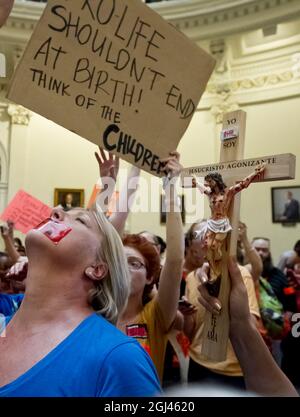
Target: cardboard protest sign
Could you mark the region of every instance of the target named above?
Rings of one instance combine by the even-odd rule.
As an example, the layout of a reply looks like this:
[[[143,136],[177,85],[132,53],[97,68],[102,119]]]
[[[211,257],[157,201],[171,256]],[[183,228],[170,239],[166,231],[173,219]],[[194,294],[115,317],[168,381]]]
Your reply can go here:
[[[176,29],[140,0],[50,0],[37,26],[13,78],[8,98],[42,115],[128,161],[157,176],[162,175],[159,159],[168,156],[169,152],[176,149],[180,139],[187,128],[215,64],[214,59]]]
[[[13,221],[15,228],[25,234],[31,229],[35,227],[43,220],[50,216],[52,209],[34,197],[22,190],[19,190],[1,215],[1,219],[6,221],[9,220]]]

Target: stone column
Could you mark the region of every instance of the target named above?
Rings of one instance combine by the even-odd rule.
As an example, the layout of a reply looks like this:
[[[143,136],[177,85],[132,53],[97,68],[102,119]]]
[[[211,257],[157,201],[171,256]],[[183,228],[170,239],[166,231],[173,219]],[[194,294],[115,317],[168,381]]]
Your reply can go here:
[[[28,141],[28,127],[31,116],[31,112],[23,107],[19,105],[10,104],[7,109],[8,114],[11,119],[10,127],[9,150],[9,163],[8,186],[8,202],[13,197],[18,190],[24,188],[26,177],[26,167],[27,161],[26,161]]]

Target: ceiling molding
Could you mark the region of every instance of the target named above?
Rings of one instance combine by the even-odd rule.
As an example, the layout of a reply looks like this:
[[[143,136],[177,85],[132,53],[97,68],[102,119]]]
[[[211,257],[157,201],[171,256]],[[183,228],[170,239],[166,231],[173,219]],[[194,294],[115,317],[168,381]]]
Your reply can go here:
[[[247,103],[291,97],[300,94],[299,84],[300,80],[300,0],[171,0],[155,3],[151,3],[151,7],[193,39],[215,56],[217,64],[214,74],[211,78],[206,91],[200,103],[200,108],[210,107],[215,100],[222,99],[222,94],[226,96],[227,102],[233,99],[235,103]],[[33,2],[16,2],[11,15],[7,23],[1,30],[0,39],[4,46],[4,52],[7,58],[9,72],[12,73],[14,68],[18,61],[44,9],[45,4]],[[293,25],[293,31],[287,26],[273,38],[265,38],[261,35],[253,41],[249,37],[249,29],[265,27],[269,22],[280,22],[293,19],[293,23],[287,23],[286,26]],[[3,97],[6,91],[8,79],[1,79],[0,88],[1,99],[6,101]]]
[[[175,0],[163,2],[155,3],[153,8],[165,18],[186,34],[190,39],[197,40],[209,39],[222,36],[221,37],[269,26],[285,21],[300,17],[300,0],[195,0]]]
[[[157,11],[160,15],[173,24],[179,29],[184,32],[192,39],[197,40],[229,35],[234,33],[246,31],[268,26],[288,20],[300,17],[300,4],[299,0],[171,0],[148,4],[148,6]],[[10,29],[27,31],[31,32],[39,19],[45,7],[45,3],[29,2],[31,1],[22,2],[16,1],[10,17],[6,25],[2,28],[1,32],[4,31],[3,36]]]

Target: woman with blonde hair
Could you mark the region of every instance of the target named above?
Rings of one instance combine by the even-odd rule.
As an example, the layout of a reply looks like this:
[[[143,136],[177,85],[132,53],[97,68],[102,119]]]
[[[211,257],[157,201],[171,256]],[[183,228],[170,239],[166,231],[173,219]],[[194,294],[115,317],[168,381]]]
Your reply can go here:
[[[160,389],[154,367],[149,357],[136,341],[125,336],[113,325],[127,304],[130,279],[122,243],[117,233],[100,210],[95,207],[91,210],[75,209],[65,212],[60,209],[53,210],[51,217],[26,235],[26,249],[28,257],[28,267],[26,291],[24,299],[19,309],[7,326],[4,337],[0,337],[0,396],[142,396],[155,395]],[[128,368],[132,370],[128,376]]]

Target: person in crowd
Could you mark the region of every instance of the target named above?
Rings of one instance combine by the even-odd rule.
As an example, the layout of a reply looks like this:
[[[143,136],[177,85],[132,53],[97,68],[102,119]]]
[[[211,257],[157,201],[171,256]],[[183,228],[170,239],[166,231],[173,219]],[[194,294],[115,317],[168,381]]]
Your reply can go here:
[[[172,397],[182,396],[191,397],[225,397],[266,396],[270,397],[281,396],[295,397],[299,395],[291,383],[277,365],[260,336],[255,323],[249,310],[247,290],[242,278],[240,269],[237,264],[235,259],[231,257],[228,261],[229,277],[231,281],[231,288],[229,300],[230,326],[230,332],[229,336],[237,358],[241,366],[244,377],[247,392],[236,388],[232,388],[227,382],[221,383],[195,384],[177,387],[166,391],[165,395]],[[211,312],[215,312],[215,305],[216,301],[222,307],[220,301],[210,295],[207,286],[207,282],[204,274],[198,284],[199,298],[199,302],[204,305]]]
[[[20,256],[26,256],[26,254],[25,247],[24,247],[22,242],[20,238],[16,237],[14,237],[13,240],[15,249],[16,249]]]
[[[182,281],[180,294],[184,297],[186,285],[186,279],[189,273],[193,271],[202,266],[205,260],[205,254],[203,251],[203,246],[202,239],[198,238],[203,229],[206,225],[206,219],[201,220],[203,221],[198,221],[192,224],[188,230],[185,234],[185,255],[184,260]]]
[[[238,388],[244,388],[244,380],[242,370],[231,344],[232,343],[228,343],[227,354],[226,360],[221,362],[213,362],[206,359],[201,355],[203,336],[205,309],[198,300],[199,296],[198,291],[199,280],[203,275],[207,280],[208,265],[205,261],[207,248],[206,227],[205,221],[201,221],[197,225],[193,225],[187,234],[194,242],[189,246],[197,249],[197,262],[192,263],[196,268],[187,276],[186,295],[187,300],[198,309],[192,314],[184,314],[184,332],[189,337],[191,344],[189,349],[190,355],[190,361],[188,377],[189,382],[211,381],[225,383]],[[247,268],[239,266],[243,280],[247,290],[248,297],[247,304],[248,304],[255,323],[260,316],[254,285],[253,279]],[[215,312],[218,314],[221,308],[220,304],[216,301],[215,306]]]
[[[185,235],[185,250],[182,277],[180,287],[180,300],[178,306],[178,310],[172,331],[169,335],[169,342],[167,345],[165,362],[163,386],[168,387],[177,383],[180,381],[184,383],[187,381],[186,369],[186,363],[185,359],[182,359],[183,364],[182,365],[179,359],[188,357],[189,351],[190,339],[183,333],[184,317],[187,315],[191,315],[195,313],[197,309],[196,307],[189,303],[185,296],[186,284],[186,279],[189,273],[203,265],[204,261],[204,254],[202,250],[202,245],[201,240],[195,239],[204,224],[206,224],[206,220],[203,222],[194,222]]]
[[[231,281],[231,289],[229,302],[230,320],[230,341],[243,373],[246,389],[250,392],[265,396],[298,396],[297,391],[275,362],[259,333],[248,303],[248,293],[242,275],[241,269],[237,264],[235,258],[229,258],[228,263],[229,274]],[[202,304],[211,312],[216,313],[216,304],[222,308],[221,301],[210,295],[207,286],[207,277],[203,274],[199,276],[200,281],[198,281],[199,301]],[[224,386],[229,381],[225,380]]]
[[[107,212],[109,201],[114,191],[119,169],[119,158],[109,153],[108,154],[99,146],[99,153],[95,152],[95,156],[99,167],[100,180],[102,187],[101,191],[98,195],[98,203],[104,213]],[[24,291],[24,284],[26,280],[28,264],[28,258],[25,256],[21,256],[21,254],[12,242],[12,223],[9,221],[7,227],[3,227],[4,233],[3,239],[7,244],[9,250],[13,251],[14,264],[5,277],[5,281],[10,293]],[[121,236],[123,233],[126,221],[129,214],[133,199],[138,183],[140,171],[137,167],[132,166],[126,182],[120,194],[120,206],[121,210],[118,210],[109,217],[110,222]]]
[[[263,262],[263,268],[262,277],[264,277],[271,286],[275,295],[282,305],[284,312],[284,325],[281,337],[276,340],[272,340],[272,352],[277,362],[280,366],[287,361],[283,358],[289,356],[289,349],[293,342],[291,334],[291,327],[290,320],[292,313],[296,311],[296,298],[293,290],[292,292],[286,275],[279,269],[273,265],[270,246],[270,240],[265,237],[257,237],[252,240],[252,245],[259,254]],[[283,342],[280,340],[286,340]]]
[[[24,282],[20,282],[26,277],[19,276],[18,279],[13,279],[7,275],[10,267],[15,264],[22,260],[27,259],[24,255],[25,254],[25,250],[20,239],[13,236],[14,223],[8,219],[7,224],[1,225],[1,235],[4,242],[5,246],[6,253],[2,257],[3,263],[3,267],[1,273],[1,277],[2,287],[1,291],[5,293],[12,294],[24,293],[25,287]]]
[[[184,269],[189,272],[193,271],[198,268],[199,261],[202,266],[203,260],[203,254],[201,250],[203,245],[203,239],[199,238],[202,230],[204,230],[207,220],[203,219],[196,222],[192,224],[185,234],[185,258]]]
[[[7,253],[5,252],[0,252],[0,292],[3,293],[10,293],[11,291],[11,284],[10,280],[7,279],[6,275],[9,270],[10,266],[11,268],[12,263]]]
[[[260,290],[260,282],[261,276],[263,269],[263,265],[262,260],[257,251],[252,247],[251,243],[248,238],[247,227],[245,223],[239,222],[238,234],[237,251],[237,258],[239,265],[244,266],[250,273],[253,279],[255,287],[257,300],[260,308],[261,307]],[[267,330],[261,317],[257,317],[257,326],[260,333],[268,347],[271,352],[272,350],[272,343],[271,338]]]
[[[262,260],[258,253],[252,245],[248,238],[247,231],[247,227],[245,223],[239,221],[238,238],[238,246],[241,250],[238,254],[238,259],[240,264],[246,267],[251,274],[254,281],[255,285],[257,285],[263,270],[263,265]]]
[[[278,262],[277,268],[284,272],[286,268],[292,268],[294,264],[300,262],[300,240],[298,240],[295,244],[293,250],[289,250],[282,253]]]
[[[1,236],[4,242],[5,248],[5,250],[8,255],[10,259],[12,264],[16,263],[18,260],[20,256],[20,254],[17,249],[15,245],[13,233],[14,224],[13,222],[8,220],[7,224],[3,224],[0,228],[1,234]]]
[[[154,395],[161,391],[155,369],[150,358],[137,342],[123,334],[114,326],[123,310],[128,298],[130,277],[122,243],[117,233],[97,205],[92,210],[74,209],[66,212],[61,209],[54,209],[51,216],[38,227],[28,232],[26,239],[26,250],[28,258],[27,286],[23,302],[6,327],[5,337],[0,337],[0,396],[68,396],[73,397],[92,396],[143,396]]]
[[[286,271],[286,274],[288,278],[289,283],[296,291],[299,290],[300,290],[300,262],[298,262],[294,264],[292,268],[288,268]],[[300,312],[300,306],[297,307],[297,312]]]
[[[14,315],[19,308],[24,297],[24,294],[6,294],[2,292],[0,294],[0,315],[4,316],[5,317],[10,317]]]
[[[299,335],[293,333],[293,328],[290,333],[282,340],[281,344],[282,358],[281,367],[284,372],[300,392],[300,364],[299,360],[300,344],[300,339]],[[300,313],[300,262],[296,262],[292,268],[286,268],[286,275],[287,275],[291,293],[294,294],[296,301],[296,310],[292,313]],[[293,321],[291,325],[295,324]]]
[[[162,377],[168,333],[174,322],[177,310],[184,252],[182,223],[180,211],[177,202],[174,180],[178,178],[181,168],[179,161],[179,156],[178,152],[172,152],[169,157],[161,161],[165,163],[165,169],[169,174],[169,183],[165,191],[169,206],[167,213],[167,223],[166,227],[167,245],[166,259],[160,274],[158,290],[151,300],[149,296],[153,288],[153,284],[157,281],[160,269],[160,260],[158,252],[146,238],[140,235],[128,235],[122,238],[131,276],[131,289],[128,303],[126,308],[120,317],[117,324],[118,328],[125,333],[134,337],[141,343],[150,354],[157,369],[160,380]]]
[[[289,286],[288,281],[286,275],[280,270],[274,266],[271,254],[270,245],[270,240],[265,237],[255,237],[252,241],[252,246],[258,253],[262,259],[263,265],[262,277],[266,278],[272,287],[275,294],[278,299],[282,304],[285,311],[294,311],[295,307],[294,306],[295,301],[292,296],[291,298],[288,290]]]
[[[102,185],[102,206],[104,211],[106,211],[111,197],[114,191],[119,169],[119,158],[105,151],[99,147],[99,153],[95,153],[99,168],[100,178]],[[121,236],[122,236],[127,218],[133,203],[139,180],[140,172],[138,168],[133,166],[130,171],[124,186],[120,191],[119,210],[112,214],[109,219]],[[160,262],[160,272],[156,265],[156,260],[153,255],[153,251],[148,248],[144,241],[141,246],[141,241],[136,238],[134,243],[142,248],[143,252],[143,256],[149,256],[148,263],[151,263],[151,271],[156,271],[153,283],[148,288],[146,300],[154,298],[157,294],[157,285],[161,269],[165,261],[165,252],[166,244],[161,238],[148,231],[144,231],[139,234],[147,239],[147,240],[161,257]],[[174,352],[169,343],[166,348],[165,365],[169,358],[171,363]],[[144,339],[143,344],[150,352],[149,341]],[[176,382],[178,379],[178,369],[176,369]],[[152,302],[147,308],[153,306]],[[184,289],[180,294],[184,294]],[[176,322],[174,324],[176,328]]]
[[[185,316],[194,314],[198,309],[190,303],[185,296],[186,288],[186,280],[189,273],[202,266],[205,260],[205,254],[202,249],[202,240],[197,238],[203,231],[203,227],[206,226],[206,220],[193,223],[185,235],[185,252],[180,290],[180,301],[178,306],[178,310],[172,336],[172,344],[168,344],[167,347],[165,367],[165,385],[172,385],[182,379],[179,368],[180,364],[177,353],[174,350],[174,343],[177,344],[177,351],[180,344],[181,355],[188,356],[190,341],[189,339],[182,330]],[[173,340],[176,333],[176,339],[178,343]]]

